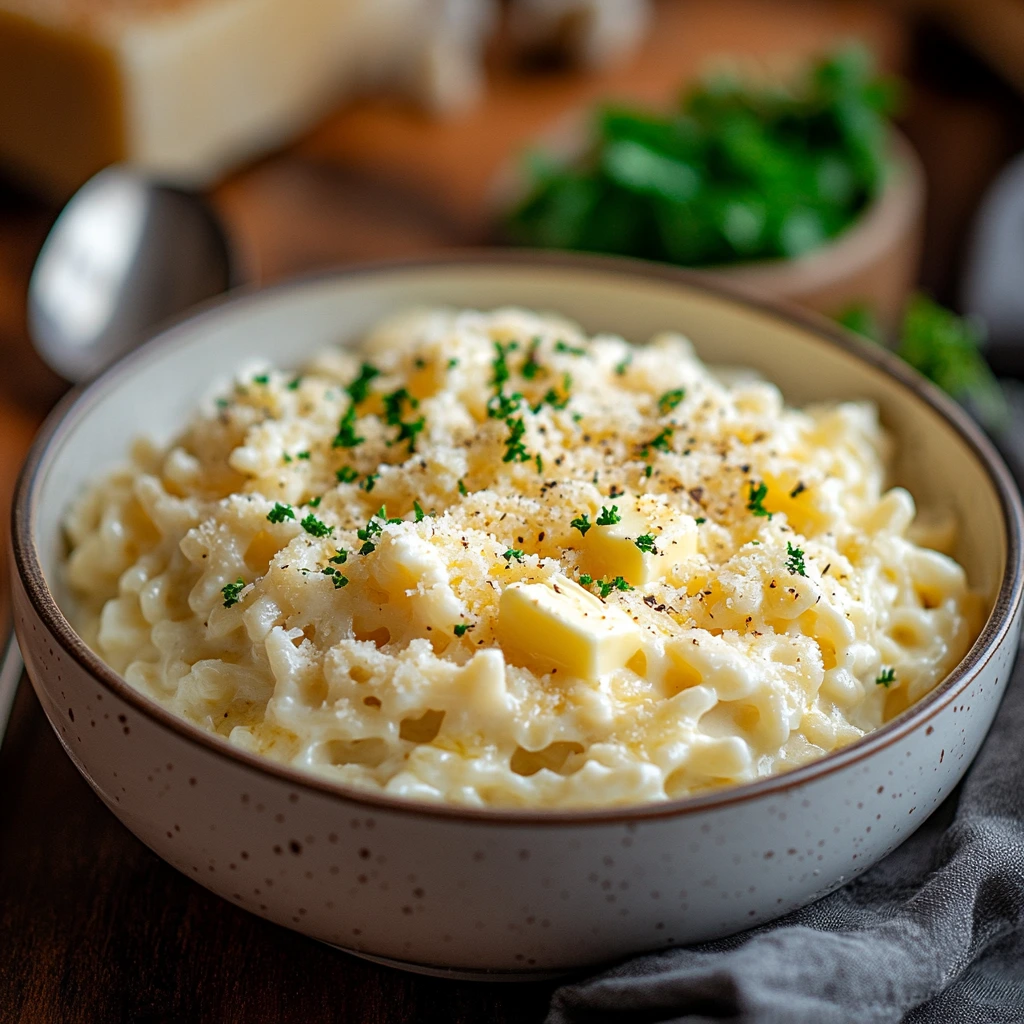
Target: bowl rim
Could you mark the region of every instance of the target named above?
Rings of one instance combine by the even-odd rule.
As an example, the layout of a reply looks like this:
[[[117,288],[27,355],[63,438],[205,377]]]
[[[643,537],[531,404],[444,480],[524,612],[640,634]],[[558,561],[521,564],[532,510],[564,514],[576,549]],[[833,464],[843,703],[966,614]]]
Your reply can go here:
[[[84,388],[71,390],[48,416],[31,447],[17,481],[11,516],[12,563],[33,610],[69,657],[101,685],[157,725],[231,763],[313,793],[377,811],[495,826],[594,826],[684,817],[787,792],[850,766],[903,739],[955,701],[1006,639],[1022,600],[1024,574],[1013,570],[1021,564],[1024,512],[1016,483],[994,446],[967,414],[951,399],[884,348],[861,339],[824,317],[788,304],[756,297],[705,273],[640,260],[539,250],[464,249],[444,251],[431,256],[364,263],[302,275],[264,287],[247,286],[211,300],[171,323]],[[989,618],[965,656],[936,688],[897,717],[851,744],[790,771],[708,793],[653,803],[604,807],[557,808],[477,807],[424,801],[355,788],[232,746],[229,741],[174,714],[130,685],[87,646],[62,613],[45,580],[34,537],[37,491],[51,451],[72,430],[73,422],[95,406],[125,371],[168,347],[229,308],[319,283],[440,269],[454,271],[482,266],[516,269],[566,269],[679,286],[726,301],[803,331],[884,373],[932,409],[960,436],[986,473],[998,497],[1006,536],[1006,564]]]

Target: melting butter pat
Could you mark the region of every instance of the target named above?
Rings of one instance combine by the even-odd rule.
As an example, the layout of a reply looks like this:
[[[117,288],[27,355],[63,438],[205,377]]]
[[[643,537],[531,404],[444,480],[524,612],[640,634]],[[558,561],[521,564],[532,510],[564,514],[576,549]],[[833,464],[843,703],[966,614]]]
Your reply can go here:
[[[505,588],[500,599],[498,622],[499,641],[510,662],[542,672],[558,668],[573,676],[593,681],[625,665],[640,648],[642,640],[640,630],[632,620],[618,608],[605,603],[570,579],[559,574],[544,583],[514,583]]]
[[[656,579],[674,579],[682,562],[698,552],[697,524],[693,517],[680,513],[655,496],[646,495],[638,496],[625,494],[618,497],[607,507],[619,521],[606,525],[593,525],[583,538],[583,568],[595,578],[613,578],[620,575],[633,586],[642,586]]]

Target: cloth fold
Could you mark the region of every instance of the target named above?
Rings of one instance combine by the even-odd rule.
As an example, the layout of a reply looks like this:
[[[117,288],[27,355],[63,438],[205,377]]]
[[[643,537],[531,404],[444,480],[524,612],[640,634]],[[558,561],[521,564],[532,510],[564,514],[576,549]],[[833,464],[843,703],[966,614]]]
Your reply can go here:
[[[983,750],[956,791],[906,843],[846,887],[774,923],[720,941],[638,957],[593,978],[562,987],[554,993],[546,1024],[898,1024],[1024,1024],[1024,662],[1020,659]],[[1011,401],[1015,422],[1003,451],[1019,479],[1024,463],[1024,390]]]
[[[1021,751],[1024,719],[1024,662],[1018,664],[991,732],[963,784],[907,842],[851,884],[771,925],[712,943],[642,956],[586,981],[561,988],[555,993],[546,1024],[685,1024],[895,1024],[1024,1024],[1024,758]]]

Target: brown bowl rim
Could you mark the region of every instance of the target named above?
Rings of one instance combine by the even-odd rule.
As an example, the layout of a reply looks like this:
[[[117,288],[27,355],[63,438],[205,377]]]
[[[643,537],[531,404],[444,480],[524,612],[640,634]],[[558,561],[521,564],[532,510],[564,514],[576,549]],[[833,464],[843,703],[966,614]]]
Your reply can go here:
[[[783,303],[758,298],[704,273],[655,263],[614,257],[527,250],[449,250],[432,256],[367,263],[295,277],[264,288],[246,287],[208,302],[165,328],[86,387],[69,393],[51,412],[32,445],[17,481],[11,521],[12,562],[34,611],[68,656],[105,688],[144,716],[189,742],[258,774],[369,810],[498,826],[569,826],[630,824],[702,813],[784,793],[852,765],[905,738],[957,699],[1006,639],[1022,600],[1024,578],[1020,571],[1024,517],[1020,496],[1011,474],[991,442],[956,403],[887,350],[863,340],[821,316]],[[935,689],[890,722],[849,745],[791,771],[709,793],[669,801],[604,808],[549,809],[473,807],[424,801],[360,790],[240,749],[165,709],[129,684],[93,653],[62,614],[44,578],[33,534],[36,489],[50,449],[69,432],[71,422],[103,398],[106,390],[126,370],[235,304],[320,282],[437,269],[470,269],[479,265],[568,269],[673,284],[731,302],[799,329],[883,372],[940,415],[967,445],[986,472],[999,498],[1006,535],[1007,561],[991,614],[967,654]]]

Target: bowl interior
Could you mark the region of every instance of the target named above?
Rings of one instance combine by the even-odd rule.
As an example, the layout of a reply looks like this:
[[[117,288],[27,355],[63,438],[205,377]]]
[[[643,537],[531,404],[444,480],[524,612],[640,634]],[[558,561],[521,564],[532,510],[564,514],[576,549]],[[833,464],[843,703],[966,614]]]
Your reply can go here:
[[[141,434],[167,441],[210,387],[259,357],[295,368],[323,345],[356,341],[378,318],[397,310],[425,304],[485,308],[511,304],[558,312],[578,320],[587,330],[617,332],[640,343],[658,331],[672,329],[688,334],[705,362],[750,366],[780,386],[791,404],[862,397],[876,401],[899,446],[893,482],[907,485],[921,504],[952,508],[961,526],[957,556],[992,607],[1007,565],[1008,530],[997,486],[965,436],[919,392],[884,369],[885,358],[857,345],[832,343],[808,324],[706,289],[681,273],[610,261],[492,256],[485,260],[471,259],[355,272],[277,287],[215,308],[176,327],[108,373],[73,406],[50,443],[29,492],[33,535],[45,577],[63,611],[70,608],[59,570],[65,549],[61,522],[67,508],[84,487],[125,457],[131,437]]]

